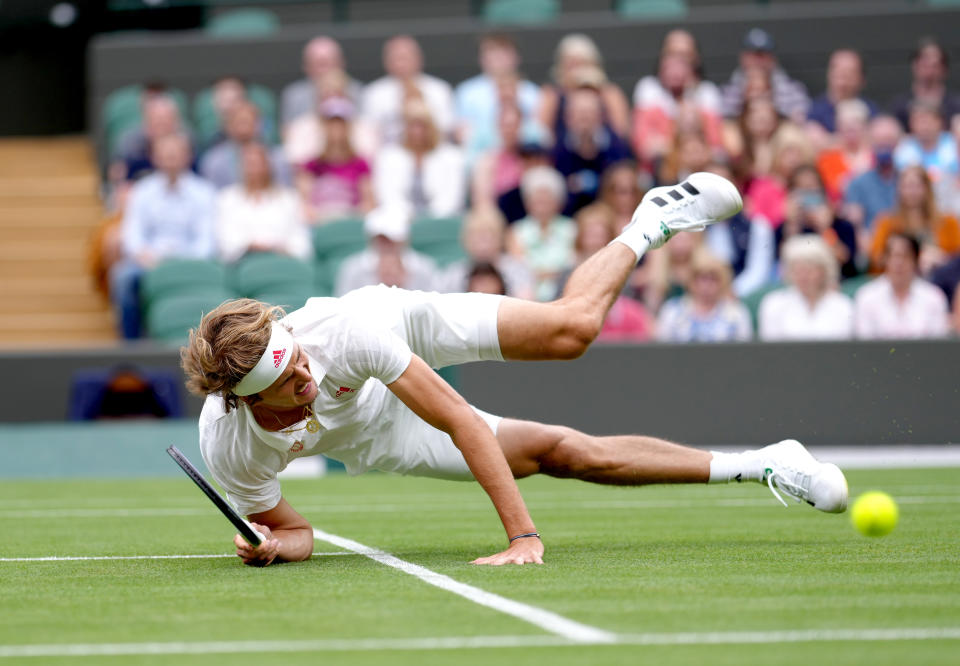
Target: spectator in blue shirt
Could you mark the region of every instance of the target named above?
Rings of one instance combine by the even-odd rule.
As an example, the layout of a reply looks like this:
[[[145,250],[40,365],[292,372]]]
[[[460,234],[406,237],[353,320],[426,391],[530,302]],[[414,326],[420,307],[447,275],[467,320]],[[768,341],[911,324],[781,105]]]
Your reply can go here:
[[[455,103],[460,139],[467,153],[468,162],[472,162],[479,154],[496,146],[498,142],[497,123],[503,100],[509,102],[520,110],[525,131],[532,133],[540,97],[539,87],[531,81],[520,78],[518,71],[520,60],[515,42],[507,35],[491,34],[481,38],[479,46],[479,62],[482,72],[458,85],[455,90]]]
[[[562,141],[555,146],[554,159],[557,170],[565,177],[568,194],[564,214],[569,216],[595,200],[598,194],[601,174],[612,164],[631,157],[630,147],[603,121],[602,101],[596,89],[585,87],[569,93],[565,113],[565,122],[567,129]]]
[[[117,307],[121,330],[125,338],[136,338],[140,336],[139,280],[143,273],[167,258],[212,258],[216,249],[215,224],[215,190],[208,182],[189,171],[191,152],[189,140],[182,134],[172,134],[156,140],[152,155],[157,171],[141,180],[132,188],[122,223],[122,249],[124,258],[111,268],[111,297]]]
[[[944,131],[944,122],[938,107],[930,102],[917,101],[912,105],[909,118],[910,134],[902,139],[894,154],[894,163],[899,172],[910,166],[919,165],[925,169],[934,183],[938,182],[941,177],[948,174],[955,175],[959,172],[957,143],[949,132]]]
[[[212,147],[204,154],[199,163],[199,173],[217,188],[221,189],[243,182],[242,155],[244,147],[258,142],[261,137],[261,126],[259,109],[251,102],[241,101],[230,110],[226,118],[224,139]],[[280,147],[268,148],[272,174],[275,181],[288,187],[291,183],[290,169]]]
[[[869,136],[874,156],[874,167],[851,181],[846,190],[843,209],[845,217],[862,232],[868,232],[879,214],[893,208],[896,202],[897,176],[893,159],[894,151],[901,137],[900,123],[891,115],[880,115],[872,121],[869,130]]]

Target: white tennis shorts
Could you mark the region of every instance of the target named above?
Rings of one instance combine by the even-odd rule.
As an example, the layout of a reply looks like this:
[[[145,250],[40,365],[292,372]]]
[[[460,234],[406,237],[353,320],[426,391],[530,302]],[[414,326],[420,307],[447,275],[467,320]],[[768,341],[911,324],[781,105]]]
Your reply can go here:
[[[441,293],[413,291],[379,285],[359,289],[346,294],[341,298],[360,306],[366,311],[374,313],[407,343],[413,352],[434,369],[483,360],[503,360],[497,333],[497,312],[503,296],[477,293]],[[462,455],[448,434],[433,427],[418,417],[390,391],[385,391],[383,410],[390,427],[383,430],[376,440],[370,468],[399,474],[456,480],[474,480]],[[474,408],[495,434],[502,418]]]

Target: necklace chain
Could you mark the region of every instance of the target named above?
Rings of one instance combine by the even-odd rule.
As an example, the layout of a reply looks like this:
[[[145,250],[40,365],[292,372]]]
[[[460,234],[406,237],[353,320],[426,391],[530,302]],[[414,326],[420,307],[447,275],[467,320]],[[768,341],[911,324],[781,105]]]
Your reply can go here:
[[[306,424],[298,428],[291,426],[285,427],[277,432],[288,434],[306,430],[312,434],[320,430],[320,425],[316,417],[315,413],[310,405],[304,405],[303,409],[306,411]],[[270,412],[282,427],[283,423],[273,411]]]

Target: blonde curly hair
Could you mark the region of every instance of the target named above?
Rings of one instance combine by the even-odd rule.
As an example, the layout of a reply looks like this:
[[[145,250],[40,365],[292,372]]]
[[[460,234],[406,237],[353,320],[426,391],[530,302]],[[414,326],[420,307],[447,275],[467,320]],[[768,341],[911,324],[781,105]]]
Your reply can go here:
[[[286,315],[282,308],[252,299],[238,299],[225,302],[205,315],[196,329],[190,329],[188,344],[181,348],[181,365],[187,377],[186,386],[190,392],[202,396],[218,393],[222,395],[227,412],[237,407],[241,398],[231,391],[258,362],[269,342],[272,322]]]

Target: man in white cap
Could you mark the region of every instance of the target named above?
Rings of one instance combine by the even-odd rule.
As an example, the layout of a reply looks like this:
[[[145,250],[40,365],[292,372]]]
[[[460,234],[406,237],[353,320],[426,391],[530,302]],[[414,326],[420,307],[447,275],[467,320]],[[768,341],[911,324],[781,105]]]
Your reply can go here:
[[[404,284],[388,284],[388,286],[400,286],[412,290],[430,291],[434,289],[438,268],[431,258],[412,249],[408,244],[411,225],[412,209],[404,203],[399,202],[378,207],[370,212],[364,218],[364,231],[368,239],[368,247],[360,252],[346,257],[338,270],[334,288],[335,295],[342,296],[356,289],[385,282],[380,276],[380,268],[384,263],[396,259],[402,266],[405,279]]]
[[[276,474],[294,458],[322,453],[343,462],[351,475],[372,469],[404,474],[477,481],[485,489],[500,517],[508,540],[506,550],[474,560],[475,564],[542,563],[544,547],[514,479],[538,473],[618,485],[752,481],[764,483],[780,498],[781,493],[827,512],[845,511],[848,491],[843,473],[834,465],[817,462],[798,441],[788,440],[750,452],[726,454],[691,448],[646,436],[595,437],[564,427],[497,417],[472,407],[431,369],[479,360],[539,360],[576,358],[591,344],[630,272],[647,249],[659,247],[679,230],[698,231],[739,211],[743,203],[735,187],[719,176],[697,172],[677,186],[651,189],[620,236],[577,268],[558,301],[541,303],[488,294],[435,294],[379,286],[360,289],[338,299],[318,298],[278,321],[278,309],[253,300],[229,301],[206,315],[181,352],[190,390],[208,396],[200,419],[200,447],[209,470],[266,539],[255,549],[236,535],[237,555],[248,565],[308,559],[313,549],[312,526],[283,498]]]

